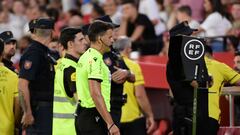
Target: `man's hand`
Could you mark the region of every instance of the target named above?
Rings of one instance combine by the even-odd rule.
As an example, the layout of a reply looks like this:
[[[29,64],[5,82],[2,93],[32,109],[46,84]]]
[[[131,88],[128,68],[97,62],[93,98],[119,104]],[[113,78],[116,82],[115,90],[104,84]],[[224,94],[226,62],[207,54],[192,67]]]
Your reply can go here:
[[[129,21],[130,17],[128,14],[123,14],[121,20],[125,22]]]
[[[152,133],[155,129],[156,128],[156,124],[153,117],[150,117],[146,118],[146,121],[147,133],[148,134]]]
[[[189,84],[194,88],[198,88],[198,82],[195,80],[194,80]]]
[[[24,113],[22,119],[21,124],[22,122],[23,128],[26,128],[34,123],[34,118],[32,114],[33,113]]]
[[[112,74],[112,79],[115,83],[120,84],[125,82],[126,81],[129,74],[130,73],[126,70],[121,69],[116,67],[113,67],[118,70],[116,71]]]
[[[108,125],[108,130],[110,135],[120,135],[120,132],[117,126],[115,124],[113,125]]]

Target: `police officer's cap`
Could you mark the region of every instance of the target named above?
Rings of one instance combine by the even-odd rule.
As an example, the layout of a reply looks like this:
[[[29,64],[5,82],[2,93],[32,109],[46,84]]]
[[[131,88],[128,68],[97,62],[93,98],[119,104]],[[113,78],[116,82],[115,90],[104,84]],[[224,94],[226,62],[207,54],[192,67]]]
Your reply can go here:
[[[33,24],[32,25],[35,30],[35,28],[42,29],[53,29],[54,27],[54,21],[52,19],[48,18],[38,18],[40,19],[33,20]]]
[[[197,29],[193,29],[189,27],[191,26],[189,26],[187,21],[185,21],[181,23],[176,25],[171,29],[170,29],[169,33],[170,31],[170,36],[173,37],[171,36],[176,36],[180,34],[181,35],[185,35],[189,36],[195,31],[197,31]]]
[[[30,21],[28,25],[29,25],[29,30],[32,34],[34,31],[34,29],[37,19],[34,19]]]
[[[96,19],[97,20],[102,20],[100,21],[111,23],[114,27],[115,28],[121,27],[120,26],[120,25],[113,23],[110,17],[111,16],[105,15],[103,16],[102,16]]]
[[[15,41],[16,43],[16,39],[13,37],[13,33],[10,31],[5,31],[1,33],[0,36],[0,40],[5,43],[10,43],[8,42]]]

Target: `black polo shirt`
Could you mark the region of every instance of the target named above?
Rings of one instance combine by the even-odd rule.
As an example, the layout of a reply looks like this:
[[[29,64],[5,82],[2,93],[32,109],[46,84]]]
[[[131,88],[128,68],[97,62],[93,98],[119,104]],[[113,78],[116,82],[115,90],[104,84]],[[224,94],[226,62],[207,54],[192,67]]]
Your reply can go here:
[[[30,45],[24,53],[20,60],[20,67],[19,78],[21,78],[25,79],[29,81],[29,85],[31,101],[53,101],[54,83],[54,73],[55,75],[54,68],[54,62],[52,57],[50,56],[48,47],[34,40],[30,43]]]
[[[71,76],[76,73],[76,69],[74,67],[70,66],[70,67],[64,69],[64,77],[63,75],[64,81],[64,85],[65,91],[67,95],[67,96],[72,97],[73,97],[73,95],[76,91],[76,80],[73,78]],[[71,60],[77,63],[78,62],[78,58],[76,58],[73,56],[69,54],[66,54],[65,57],[66,58]]]
[[[119,68],[129,70],[129,69],[126,65],[122,58],[117,53],[113,51],[107,53],[106,52],[103,56],[105,64],[107,65],[112,75],[116,70],[114,67],[115,66]],[[118,84],[113,81],[111,81],[111,108],[114,107],[122,107],[120,106],[119,106],[119,102],[122,103],[120,100],[122,99],[123,91],[123,84],[125,83]]]
[[[139,26],[143,26],[144,28],[144,30],[142,34],[138,40],[144,40],[155,39],[156,37],[154,26],[150,20],[146,15],[142,14],[138,14],[138,15],[134,22],[130,22],[130,20],[127,25],[127,36],[129,36],[130,37],[133,33],[136,27]]]

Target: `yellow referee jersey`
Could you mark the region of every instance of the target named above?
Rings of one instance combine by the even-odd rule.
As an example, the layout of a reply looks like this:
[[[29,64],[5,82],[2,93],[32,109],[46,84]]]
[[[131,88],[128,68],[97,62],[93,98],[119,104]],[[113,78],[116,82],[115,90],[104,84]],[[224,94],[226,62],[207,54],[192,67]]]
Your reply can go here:
[[[212,75],[213,79],[213,86],[209,88],[209,92],[208,96],[209,100],[209,117],[213,118],[219,121],[220,119],[220,114],[221,112],[219,107],[219,103],[220,93],[224,83],[228,83],[233,84],[240,80],[240,75],[235,71],[231,68],[225,64],[205,57],[205,60],[208,71],[209,74]]]
[[[138,63],[135,62],[131,60],[126,57],[123,57],[123,59],[126,64],[130,70],[131,72],[135,74],[136,81],[133,83],[126,81],[124,84],[124,90],[123,88],[124,94],[127,94],[127,102],[122,108],[121,122],[123,123],[126,122],[130,122],[142,116],[142,115],[141,111],[137,102],[137,100],[135,96],[135,86],[142,85],[144,85],[144,80],[141,69]],[[130,112],[132,113],[129,113]]]
[[[17,74],[5,67],[4,67],[2,63],[0,63],[0,124],[0,134],[3,135],[13,135],[14,133],[14,126],[15,122],[14,117],[14,98],[18,96],[18,78]]]

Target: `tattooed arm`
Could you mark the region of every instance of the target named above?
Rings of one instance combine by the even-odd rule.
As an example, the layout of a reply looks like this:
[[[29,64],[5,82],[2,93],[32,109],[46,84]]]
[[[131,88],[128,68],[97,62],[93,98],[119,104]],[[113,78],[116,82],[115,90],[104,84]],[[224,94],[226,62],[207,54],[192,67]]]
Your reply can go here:
[[[28,88],[29,84],[29,81],[25,79],[20,78],[19,81],[18,87],[19,89],[19,97],[20,103],[24,113],[22,119],[21,123],[22,123],[24,128],[28,127],[28,126],[33,124],[34,120],[34,116],[33,118],[30,102],[29,87]]]

